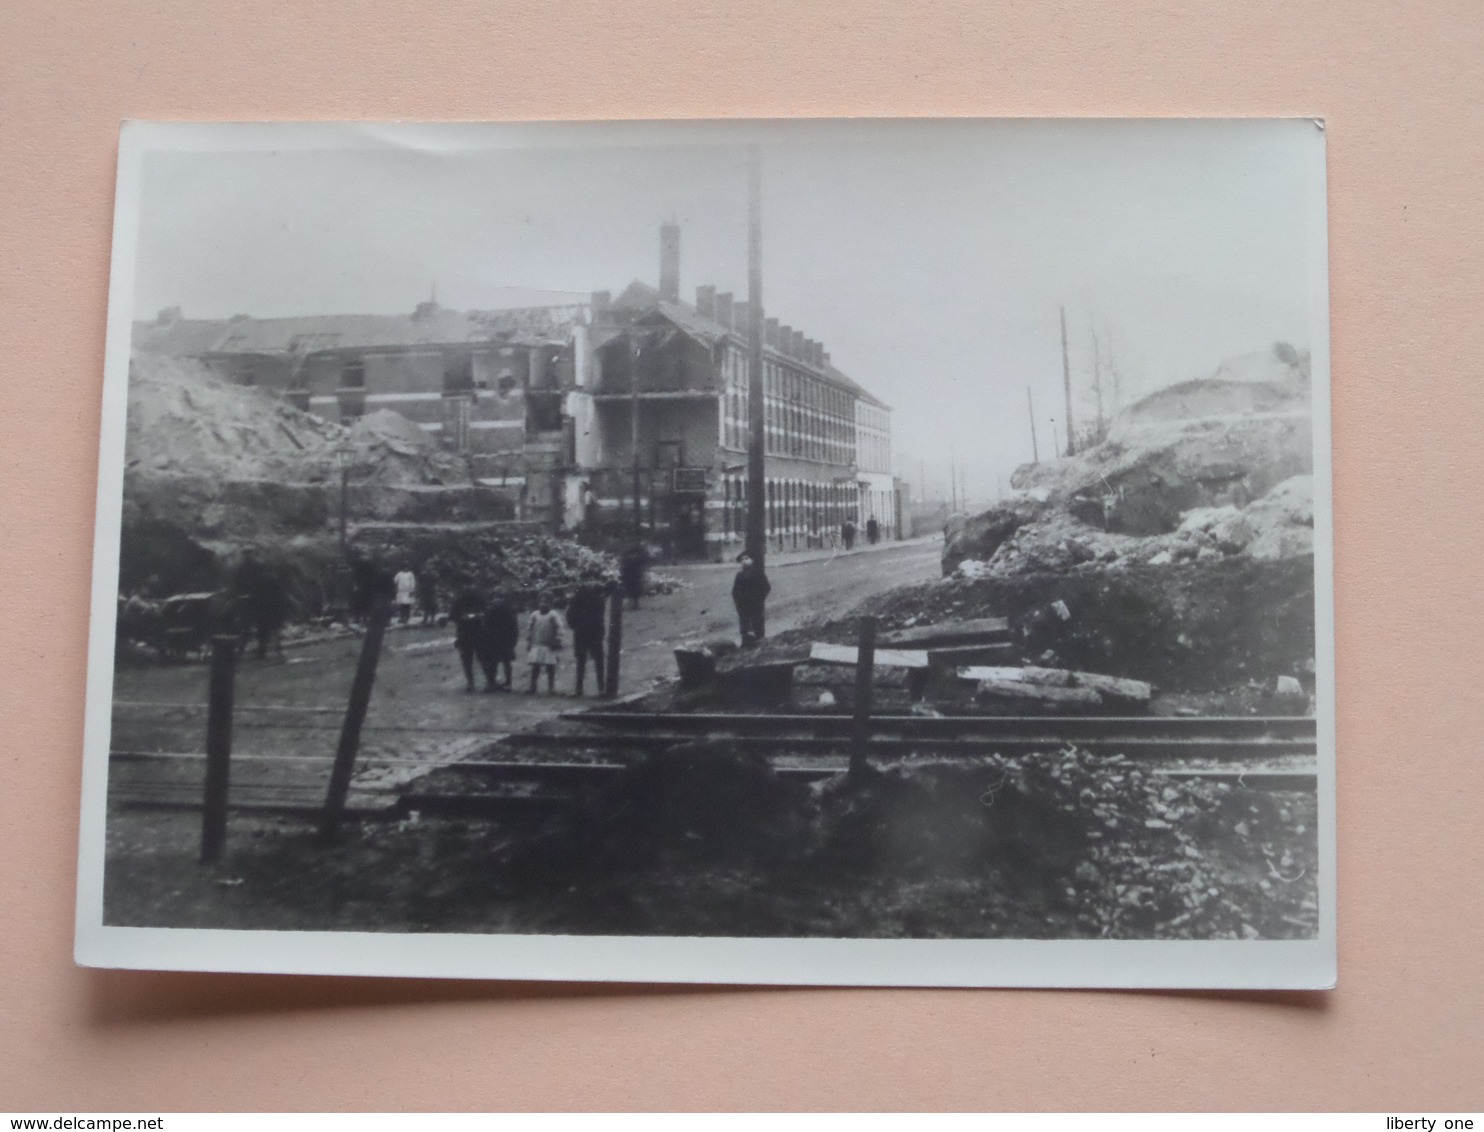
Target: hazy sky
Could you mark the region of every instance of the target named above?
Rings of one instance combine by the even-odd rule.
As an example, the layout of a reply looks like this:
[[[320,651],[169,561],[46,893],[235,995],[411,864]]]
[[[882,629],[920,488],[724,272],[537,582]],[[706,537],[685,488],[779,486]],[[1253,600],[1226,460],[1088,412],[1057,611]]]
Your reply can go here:
[[[408,312],[436,286],[439,303],[456,309],[513,305],[544,291],[621,290],[632,278],[657,283],[659,225],[672,214],[682,224],[681,297],[705,282],[746,297],[746,141],[762,140],[766,311],[825,344],[837,365],[892,406],[902,475],[942,481],[950,450],[969,471],[971,494],[982,498],[1031,454],[1026,389],[1034,392],[1042,456],[1064,429],[1058,308],[1066,305],[1074,379],[1090,371],[1092,321],[1111,339],[1121,371],[1139,389],[1210,374],[1222,359],[1284,342],[1311,348],[1326,334],[1323,301],[1323,136],[1307,122],[980,122],[958,121],[362,129],[297,127],[191,134],[190,148],[149,151],[142,166],[135,296],[137,318],[179,303],[189,317]]]

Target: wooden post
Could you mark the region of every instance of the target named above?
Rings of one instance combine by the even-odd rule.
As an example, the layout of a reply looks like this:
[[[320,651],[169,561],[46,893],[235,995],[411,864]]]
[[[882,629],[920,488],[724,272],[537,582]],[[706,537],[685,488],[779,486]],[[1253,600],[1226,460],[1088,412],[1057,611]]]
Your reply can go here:
[[[1060,311],[1062,352],[1063,358],[1065,399],[1066,405],[1066,428],[1067,438],[1065,455],[1069,457],[1075,454],[1075,444],[1071,386],[1065,312],[1063,305]]]
[[[862,619],[860,627],[855,685],[855,700],[852,726],[849,777],[858,781],[866,771],[866,760],[872,704],[875,643],[877,624],[875,617],[866,616]]]
[[[220,857],[225,843],[230,774],[230,761],[236,656],[239,642],[235,635],[213,635],[211,642],[201,854],[202,863],[216,862]]]
[[[329,840],[338,835],[359,745],[361,730],[369,704],[384,634],[390,619],[392,607],[389,597],[382,595],[377,598],[370,616],[352,687],[331,775],[319,831],[322,838]]]
[[[609,602],[609,622],[607,644],[606,671],[606,686],[603,694],[608,698],[615,698],[619,693],[620,662],[622,642],[623,598],[622,591],[615,591],[611,596]]]
[[[767,548],[766,424],[763,331],[761,192],[761,152],[755,145],[748,152],[748,325],[742,329],[747,339],[748,444],[745,549],[759,570],[764,570]]]
[[[1028,406],[1033,449],[1033,463],[1039,463],[1039,458],[1033,400],[1031,389],[1028,384],[1027,389]]]

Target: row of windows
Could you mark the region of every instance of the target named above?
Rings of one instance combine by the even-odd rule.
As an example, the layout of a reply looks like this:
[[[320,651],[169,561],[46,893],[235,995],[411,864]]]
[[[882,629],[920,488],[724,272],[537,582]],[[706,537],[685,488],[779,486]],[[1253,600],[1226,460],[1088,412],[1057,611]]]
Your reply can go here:
[[[848,465],[855,459],[855,399],[851,394],[808,374],[766,359],[764,371],[767,453]],[[746,354],[736,350],[728,352],[724,366],[726,389],[723,402],[723,443],[733,448],[746,448],[748,439]]]
[[[826,484],[771,479],[766,482],[766,528],[769,535],[821,533],[831,532],[842,525],[846,518],[859,519],[861,498],[855,484]],[[745,534],[747,485],[744,477],[726,477],[723,483],[723,533]]]

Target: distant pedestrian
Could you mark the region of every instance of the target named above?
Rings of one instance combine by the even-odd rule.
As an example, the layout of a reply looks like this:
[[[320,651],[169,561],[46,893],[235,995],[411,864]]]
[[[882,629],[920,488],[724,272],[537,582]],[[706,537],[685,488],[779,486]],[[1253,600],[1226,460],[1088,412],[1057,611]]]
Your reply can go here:
[[[555,693],[555,674],[562,646],[561,619],[553,610],[550,595],[542,594],[538,603],[538,609],[529,616],[527,627],[527,660],[530,667],[530,693],[535,694],[538,689],[538,681],[543,668],[546,675],[548,693]]]
[[[598,501],[590,481],[582,484],[581,497],[583,531],[590,533],[595,529],[598,511]]]
[[[733,602],[738,615],[741,643],[745,647],[755,643],[765,637],[765,603],[771,587],[765,573],[749,555],[744,554],[739,557],[740,569],[734,580],[732,591]]]
[[[421,617],[421,624],[425,627],[435,625],[437,616],[437,568],[429,561],[416,574],[416,592],[418,609]]]
[[[455,644],[466,679],[466,693],[475,692],[474,666],[477,659],[484,676],[486,691],[493,691],[495,685],[493,665],[489,664],[489,652],[486,641],[484,620],[486,609],[484,598],[473,586],[466,583],[460,587],[450,606],[449,617],[455,627]]]
[[[497,685],[511,691],[513,684],[512,668],[519,639],[519,626],[515,609],[504,595],[498,592],[493,595],[486,608],[483,619],[483,631],[481,643],[485,651],[485,662],[488,670],[496,675],[503,669],[503,684]]]
[[[396,573],[393,580],[395,588],[394,603],[400,625],[409,624],[417,589],[417,577],[411,569],[405,566]]]
[[[852,519],[847,517],[841,525],[842,539],[845,550],[849,551],[853,549],[856,533],[856,524]]]
[[[876,518],[873,516],[868,519],[866,526],[866,530],[867,540],[869,545],[876,545],[879,540],[880,534],[880,524]]]
[[[605,670],[604,645],[606,590],[598,576],[590,572],[570,602],[566,612],[566,622],[572,633],[575,674],[574,696],[583,696],[586,664],[591,658],[599,696],[605,691]]]
[[[375,558],[356,554],[351,563],[352,591],[349,610],[352,621],[361,622],[368,620],[378,601],[394,601],[396,587],[392,576]]]
[[[244,553],[233,580],[233,594],[243,611],[246,624],[256,638],[258,659],[266,659],[271,648],[282,658],[282,629],[287,613],[287,598],[284,585],[276,572],[258,559],[251,548]]]
[[[620,573],[621,583],[624,594],[629,600],[631,609],[638,609],[645,582],[645,576],[649,560],[649,552],[642,543],[635,541],[624,550],[620,557]]]

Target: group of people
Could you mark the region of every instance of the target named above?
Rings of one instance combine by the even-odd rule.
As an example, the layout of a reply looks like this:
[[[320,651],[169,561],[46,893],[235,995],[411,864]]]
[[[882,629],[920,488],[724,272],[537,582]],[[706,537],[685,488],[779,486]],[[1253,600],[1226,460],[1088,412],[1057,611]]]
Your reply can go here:
[[[846,551],[853,550],[859,529],[853,518],[846,518],[841,527],[841,540]],[[880,538],[881,528],[878,520],[873,516],[868,518],[865,527],[865,533],[868,544],[873,545],[877,544]]]
[[[564,617],[556,612],[551,595],[543,592],[535,609],[527,615],[525,630],[526,663],[529,667],[529,694],[537,694],[543,674],[548,694],[556,693],[556,673],[565,644],[563,626],[570,631],[575,667],[574,695],[583,696],[587,668],[591,662],[598,695],[606,691],[604,653],[606,606],[609,588],[600,572],[590,570],[568,604]],[[484,691],[513,690],[513,668],[521,638],[520,617],[512,603],[501,593],[486,596],[467,584],[459,590],[449,609],[449,618],[455,627],[455,644],[465,676],[467,693],[476,691],[476,664],[484,677]]]

